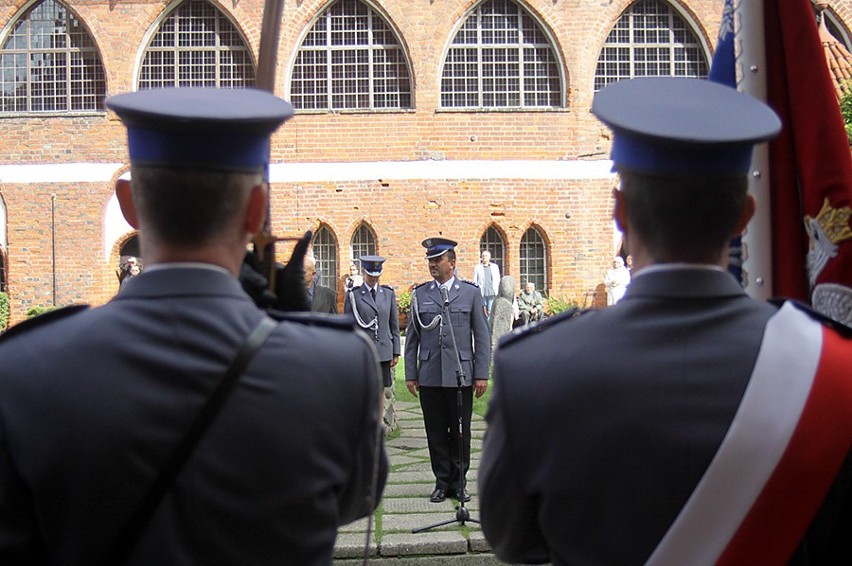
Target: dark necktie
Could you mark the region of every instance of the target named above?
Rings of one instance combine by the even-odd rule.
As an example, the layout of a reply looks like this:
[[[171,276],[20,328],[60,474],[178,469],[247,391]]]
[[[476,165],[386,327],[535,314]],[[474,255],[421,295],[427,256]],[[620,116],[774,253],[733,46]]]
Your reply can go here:
[[[375,301],[376,297],[376,290],[375,288],[371,288],[371,294],[374,301]]]

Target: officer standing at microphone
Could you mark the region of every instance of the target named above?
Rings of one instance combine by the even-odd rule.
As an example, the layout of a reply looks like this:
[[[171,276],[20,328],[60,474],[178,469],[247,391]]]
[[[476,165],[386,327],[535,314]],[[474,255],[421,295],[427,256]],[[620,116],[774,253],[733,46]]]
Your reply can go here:
[[[413,293],[405,346],[405,370],[407,387],[415,397],[419,396],[423,414],[432,469],[437,481],[429,501],[438,503],[450,496],[458,500],[470,501],[470,497],[464,485],[470,461],[470,429],[473,393],[480,398],[488,387],[490,352],[490,339],[483,298],[475,284],[455,278],[456,257],[455,250],[456,242],[445,238],[428,238],[422,242],[433,280],[417,286]],[[457,392],[459,366],[462,371],[462,425],[463,445],[462,462],[458,462],[459,449]]]

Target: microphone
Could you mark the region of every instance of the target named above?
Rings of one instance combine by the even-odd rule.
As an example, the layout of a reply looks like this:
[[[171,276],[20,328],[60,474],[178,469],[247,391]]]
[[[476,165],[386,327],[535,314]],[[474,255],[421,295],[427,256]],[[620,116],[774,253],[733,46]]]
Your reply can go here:
[[[440,291],[444,306],[448,305],[449,301],[448,292],[447,288],[441,285],[440,290]]]

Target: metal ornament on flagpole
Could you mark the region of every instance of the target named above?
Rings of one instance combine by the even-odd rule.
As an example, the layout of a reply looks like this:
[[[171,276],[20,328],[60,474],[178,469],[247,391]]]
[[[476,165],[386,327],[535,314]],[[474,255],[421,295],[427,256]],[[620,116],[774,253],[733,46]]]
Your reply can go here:
[[[749,178],[749,193],[753,195],[757,204],[757,209],[742,238],[743,246],[743,285],[747,294],[753,298],[764,300],[773,296],[770,200],[769,155],[767,142],[755,146]],[[735,2],[734,13],[737,89],[763,101],[767,98],[763,0],[740,0]]]

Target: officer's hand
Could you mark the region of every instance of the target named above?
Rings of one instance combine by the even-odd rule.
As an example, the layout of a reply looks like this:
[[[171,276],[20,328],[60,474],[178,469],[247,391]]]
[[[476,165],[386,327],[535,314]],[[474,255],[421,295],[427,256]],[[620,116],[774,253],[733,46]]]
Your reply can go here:
[[[488,380],[476,379],[474,381],[475,397],[480,398],[486,392],[488,385]]]
[[[310,311],[310,305],[305,284],[304,258],[312,238],[312,231],[307,231],[303,237],[297,242],[286,265],[276,271],[276,288],[277,301],[275,305],[276,310],[291,311]]]
[[[400,356],[393,356],[391,361],[390,363],[390,367],[393,368],[397,365],[399,357]]]
[[[244,290],[259,308],[268,308],[275,302],[276,298],[274,294],[268,288],[268,279],[259,272],[259,265],[253,252],[247,252],[242,263],[238,278],[240,283]]]
[[[406,384],[409,391],[414,397],[418,397],[419,383],[417,380],[406,380]]]

